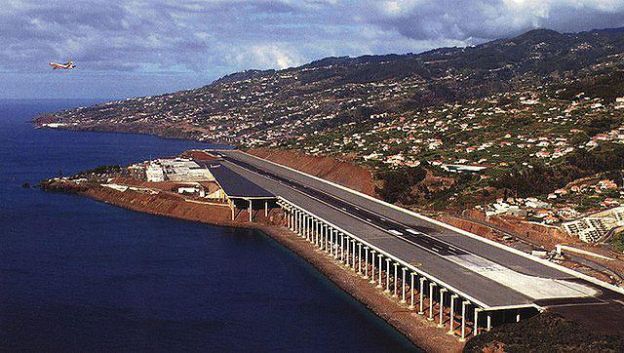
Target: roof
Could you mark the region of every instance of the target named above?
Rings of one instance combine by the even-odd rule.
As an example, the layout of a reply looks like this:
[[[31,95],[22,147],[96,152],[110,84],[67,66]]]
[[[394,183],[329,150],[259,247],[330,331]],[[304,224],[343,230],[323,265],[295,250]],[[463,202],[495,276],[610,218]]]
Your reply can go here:
[[[220,186],[229,197],[240,198],[274,198],[275,195],[240,175],[218,162],[213,162],[204,164],[210,171]]]

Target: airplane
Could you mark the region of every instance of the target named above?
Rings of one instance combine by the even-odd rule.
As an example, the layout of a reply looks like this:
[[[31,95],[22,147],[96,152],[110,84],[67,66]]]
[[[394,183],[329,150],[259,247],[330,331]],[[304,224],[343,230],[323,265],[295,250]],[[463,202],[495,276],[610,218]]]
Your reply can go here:
[[[52,68],[53,70],[62,69],[68,70],[72,69],[76,67],[73,61],[69,60],[68,62],[63,64],[59,63],[51,62],[49,64]]]

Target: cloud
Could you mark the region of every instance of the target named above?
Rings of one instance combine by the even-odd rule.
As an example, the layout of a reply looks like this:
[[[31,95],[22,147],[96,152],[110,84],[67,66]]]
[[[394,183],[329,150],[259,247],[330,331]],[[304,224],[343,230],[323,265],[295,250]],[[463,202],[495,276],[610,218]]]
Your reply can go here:
[[[377,25],[388,30],[394,30],[404,36],[418,40],[446,39],[480,41],[512,36],[534,28],[548,28],[565,32],[570,32],[609,27],[624,26],[624,2],[619,0],[455,0],[384,0],[382,1],[367,1],[360,6],[362,21]],[[372,6],[377,11],[369,11]]]
[[[53,0],[44,2],[36,0],[5,0],[0,8],[0,72],[48,75],[47,61],[75,59],[82,73],[92,72],[102,86],[125,85],[117,79],[108,81],[97,73],[177,74],[190,84],[188,77],[214,78],[231,72],[253,68],[282,68],[297,65],[327,56],[333,56],[417,52],[443,46],[464,46],[502,37],[512,36],[533,28],[544,27],[566,32],[608,27],[624,26],[624,1],[620,0],[284,0],[87,0],[70,3]],[[136,85],[132,85],[129,95],[135,94]]]

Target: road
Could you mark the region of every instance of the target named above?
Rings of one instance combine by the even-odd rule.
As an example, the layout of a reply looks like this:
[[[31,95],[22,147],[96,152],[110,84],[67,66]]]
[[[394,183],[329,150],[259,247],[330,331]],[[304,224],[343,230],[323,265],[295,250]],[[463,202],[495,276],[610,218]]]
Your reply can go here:
[[[416,266],[464,294],[483,307],[490,308],[530,305],[540,301],[556,300],[558,304],[580,299],[592,300],[602,294],[603,290],[559,270],[515,253],[461,233],[424,217],[407,213],[337,186],[241,152],[235,151],[218,151],[224,158],[224,165],[268,190],[322,218],[327,220],[372,244]]]

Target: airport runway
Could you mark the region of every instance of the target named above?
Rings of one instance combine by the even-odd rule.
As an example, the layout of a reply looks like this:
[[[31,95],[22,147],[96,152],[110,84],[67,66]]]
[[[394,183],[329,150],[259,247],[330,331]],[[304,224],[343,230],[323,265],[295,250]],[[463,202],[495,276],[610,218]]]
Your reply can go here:
[[[577,279],[566,273],[506,250],[470,237],[432,222],[427,219],[411,215],[330,184],[239,151],[218,151],[224,158],[223,165],[268,190],[356,235],[366,241],[408,262],[472,298],[483,306],[493,308],[497,307],[530,305],[539,301],[556,300],[564,303],[568,300],[589,299],[599,297],[601,293],[596,286]]]

